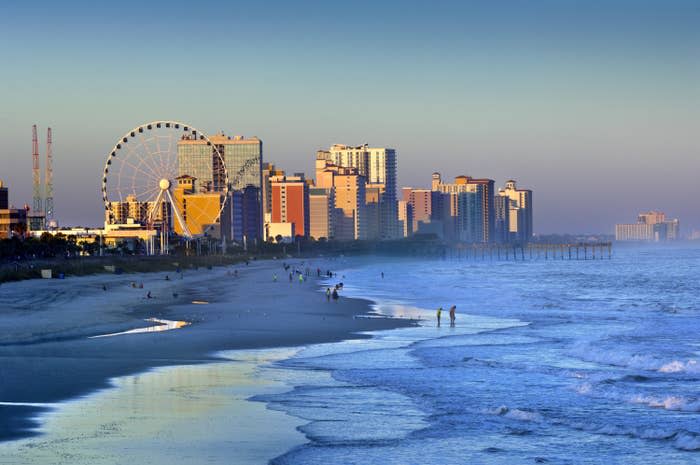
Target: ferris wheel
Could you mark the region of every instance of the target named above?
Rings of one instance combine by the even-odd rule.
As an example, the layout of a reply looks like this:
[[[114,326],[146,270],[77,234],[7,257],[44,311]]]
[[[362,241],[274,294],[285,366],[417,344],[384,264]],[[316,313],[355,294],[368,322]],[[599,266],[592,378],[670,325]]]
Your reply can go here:
[[[187,124],[173,121],[154,121],[134,128],[119,139],[107,157],[102,178],[102,194],[106,213],[105,218],[107,224],[119,224],[130,218],[149,229],[160,229],[162,235],[171,231],[187,239],[207,234],[220,225],[221,216],[226,204],[229,182],[224,159],[218,148],[200,131]]]

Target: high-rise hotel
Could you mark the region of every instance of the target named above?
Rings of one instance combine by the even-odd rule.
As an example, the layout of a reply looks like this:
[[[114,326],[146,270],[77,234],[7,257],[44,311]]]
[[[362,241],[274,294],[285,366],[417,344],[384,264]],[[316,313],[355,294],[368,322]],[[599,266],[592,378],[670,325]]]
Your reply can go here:
[[[259,240],[262,236],[262,141],[256,137],[248,138],[240,136],[230,137],[221,133],[208,138],[221,154],[225,165],[225,172],[213,148],[206,141],[185,137],[178,142],[178,175],[192,177],[192,195],[223,191],[226,173],[228,177],[229,203],[223,213],[226,217],[221,219],[222,226],[227,225],[223,232],[225,237],[241,242]]]
[[[366,144],[359,146],[350,146],[337,144],[332,146],[327,150],[317,151],[317,160],[325,160],[331,165],[344,168],[351,168],[358,170],[356,174],[363,177],[366,187],[370,193],[370,212],[377,212],[371,216],[379,219],[379,225],[369,225],[364,231],[365,238],[376,239],[387,239],[399,237],[397,193],[397,164],[396,151],[391,148],[384,148],[370,147]],[[372,237],[375,233],[379,237]]]
[[[532,191],[516,187],[515,181],[509,180],[504,188],[495,193],[494,180],[485,178],[473,178],[469,176],[457,176],[452,183],[443,182],[440,173],[433,173],[430,189],[403,188],[403,201],[405,205],[401,214],[404,235],[409,235],[409,230],[404,223],[410,214],[413,224],[411,233],[422,235],[435,235],[446,240],[470,243],[504,242],[528,242],[532,236]]]

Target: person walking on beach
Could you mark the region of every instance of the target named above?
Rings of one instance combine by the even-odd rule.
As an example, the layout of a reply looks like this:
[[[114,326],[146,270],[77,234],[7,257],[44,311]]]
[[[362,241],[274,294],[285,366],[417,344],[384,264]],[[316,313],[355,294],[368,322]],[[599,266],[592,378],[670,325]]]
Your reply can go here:
[[[299,276],[299,283],[302,284],[303,284],[304,280],[304,278],[303,274],[300,273]]]
[[[450,320],[450,326],[453,327],[455,326],[455,321],[456,305],[454,305],[450,308],[449,312]]]
[[[332,296],[333,300],[337,302],[338,298],[339,300],[339,295],[337,291],[337,289],[334,289],[332,293]]]
[[[289,274],[289,282],[291,283],[293,279],[293,274],[291,271]]]
[[[326,297],[327,301],[330,301],[331,295],[331,290],[329,286],[326,290]]]
[[[442,307],[439,307],[437,310],[436,314],[437,322],[437,327],[441,327],[440,326],[441,319]]]
[[[277,274],[275,273],[273,273],[273,282],[277,282]]]

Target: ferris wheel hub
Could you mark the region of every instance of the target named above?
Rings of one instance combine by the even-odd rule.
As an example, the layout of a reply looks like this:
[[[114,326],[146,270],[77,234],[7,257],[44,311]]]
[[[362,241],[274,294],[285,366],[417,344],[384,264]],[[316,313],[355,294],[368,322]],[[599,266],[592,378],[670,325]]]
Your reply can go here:
[[[161,190],[167,190],[169,189],[171,184],[169,180],[164,178],[162,178],[159,182],[159,186]]]

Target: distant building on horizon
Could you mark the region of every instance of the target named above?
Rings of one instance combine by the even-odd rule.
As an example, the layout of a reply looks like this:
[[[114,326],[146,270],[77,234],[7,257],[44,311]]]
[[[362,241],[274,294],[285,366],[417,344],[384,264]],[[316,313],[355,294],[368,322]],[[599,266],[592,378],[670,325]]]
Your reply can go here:
[[[619,224],[615,224],[615,239],[618,241],[658,241],[676,240],[680,238],[680,233],[679,220],[675,219],[667,220],[664,212],[656,211],[645,212],[638,214],[637,223]]]
[[[533,235],[533,216],[532,191],[528,189],[519,189],[516,185],[516,181],[511,179],[507,181],[504,188],[499,189],[498,195],[507,199],[508,204],[507,208],[508,214],[508,222],[507,220],[509,242],[527,242],[531,240]]]
[[[457,240],[469,242],[494,242],[495,233],[494,228],[494,190],[495,180],[483,178],[474,178],[464,175],[457,176],[453,183],[443,183],[440,173],[435,172],[432,176],[431,189],[446,194],[451,198],[444,200],[450,204],[449,213],[446,219],[446,227],[454,229],[447,236],[454,236]],[[479,197],[466,202],[466,198],[471,196]],[[465,226],[467,217],[471,218],[469,226]],[[481,222],[480,226],[473,224],[477,219]],[[457,198],[462,197],[461,205]],[[479,206],[473,202],[479,202]]]

